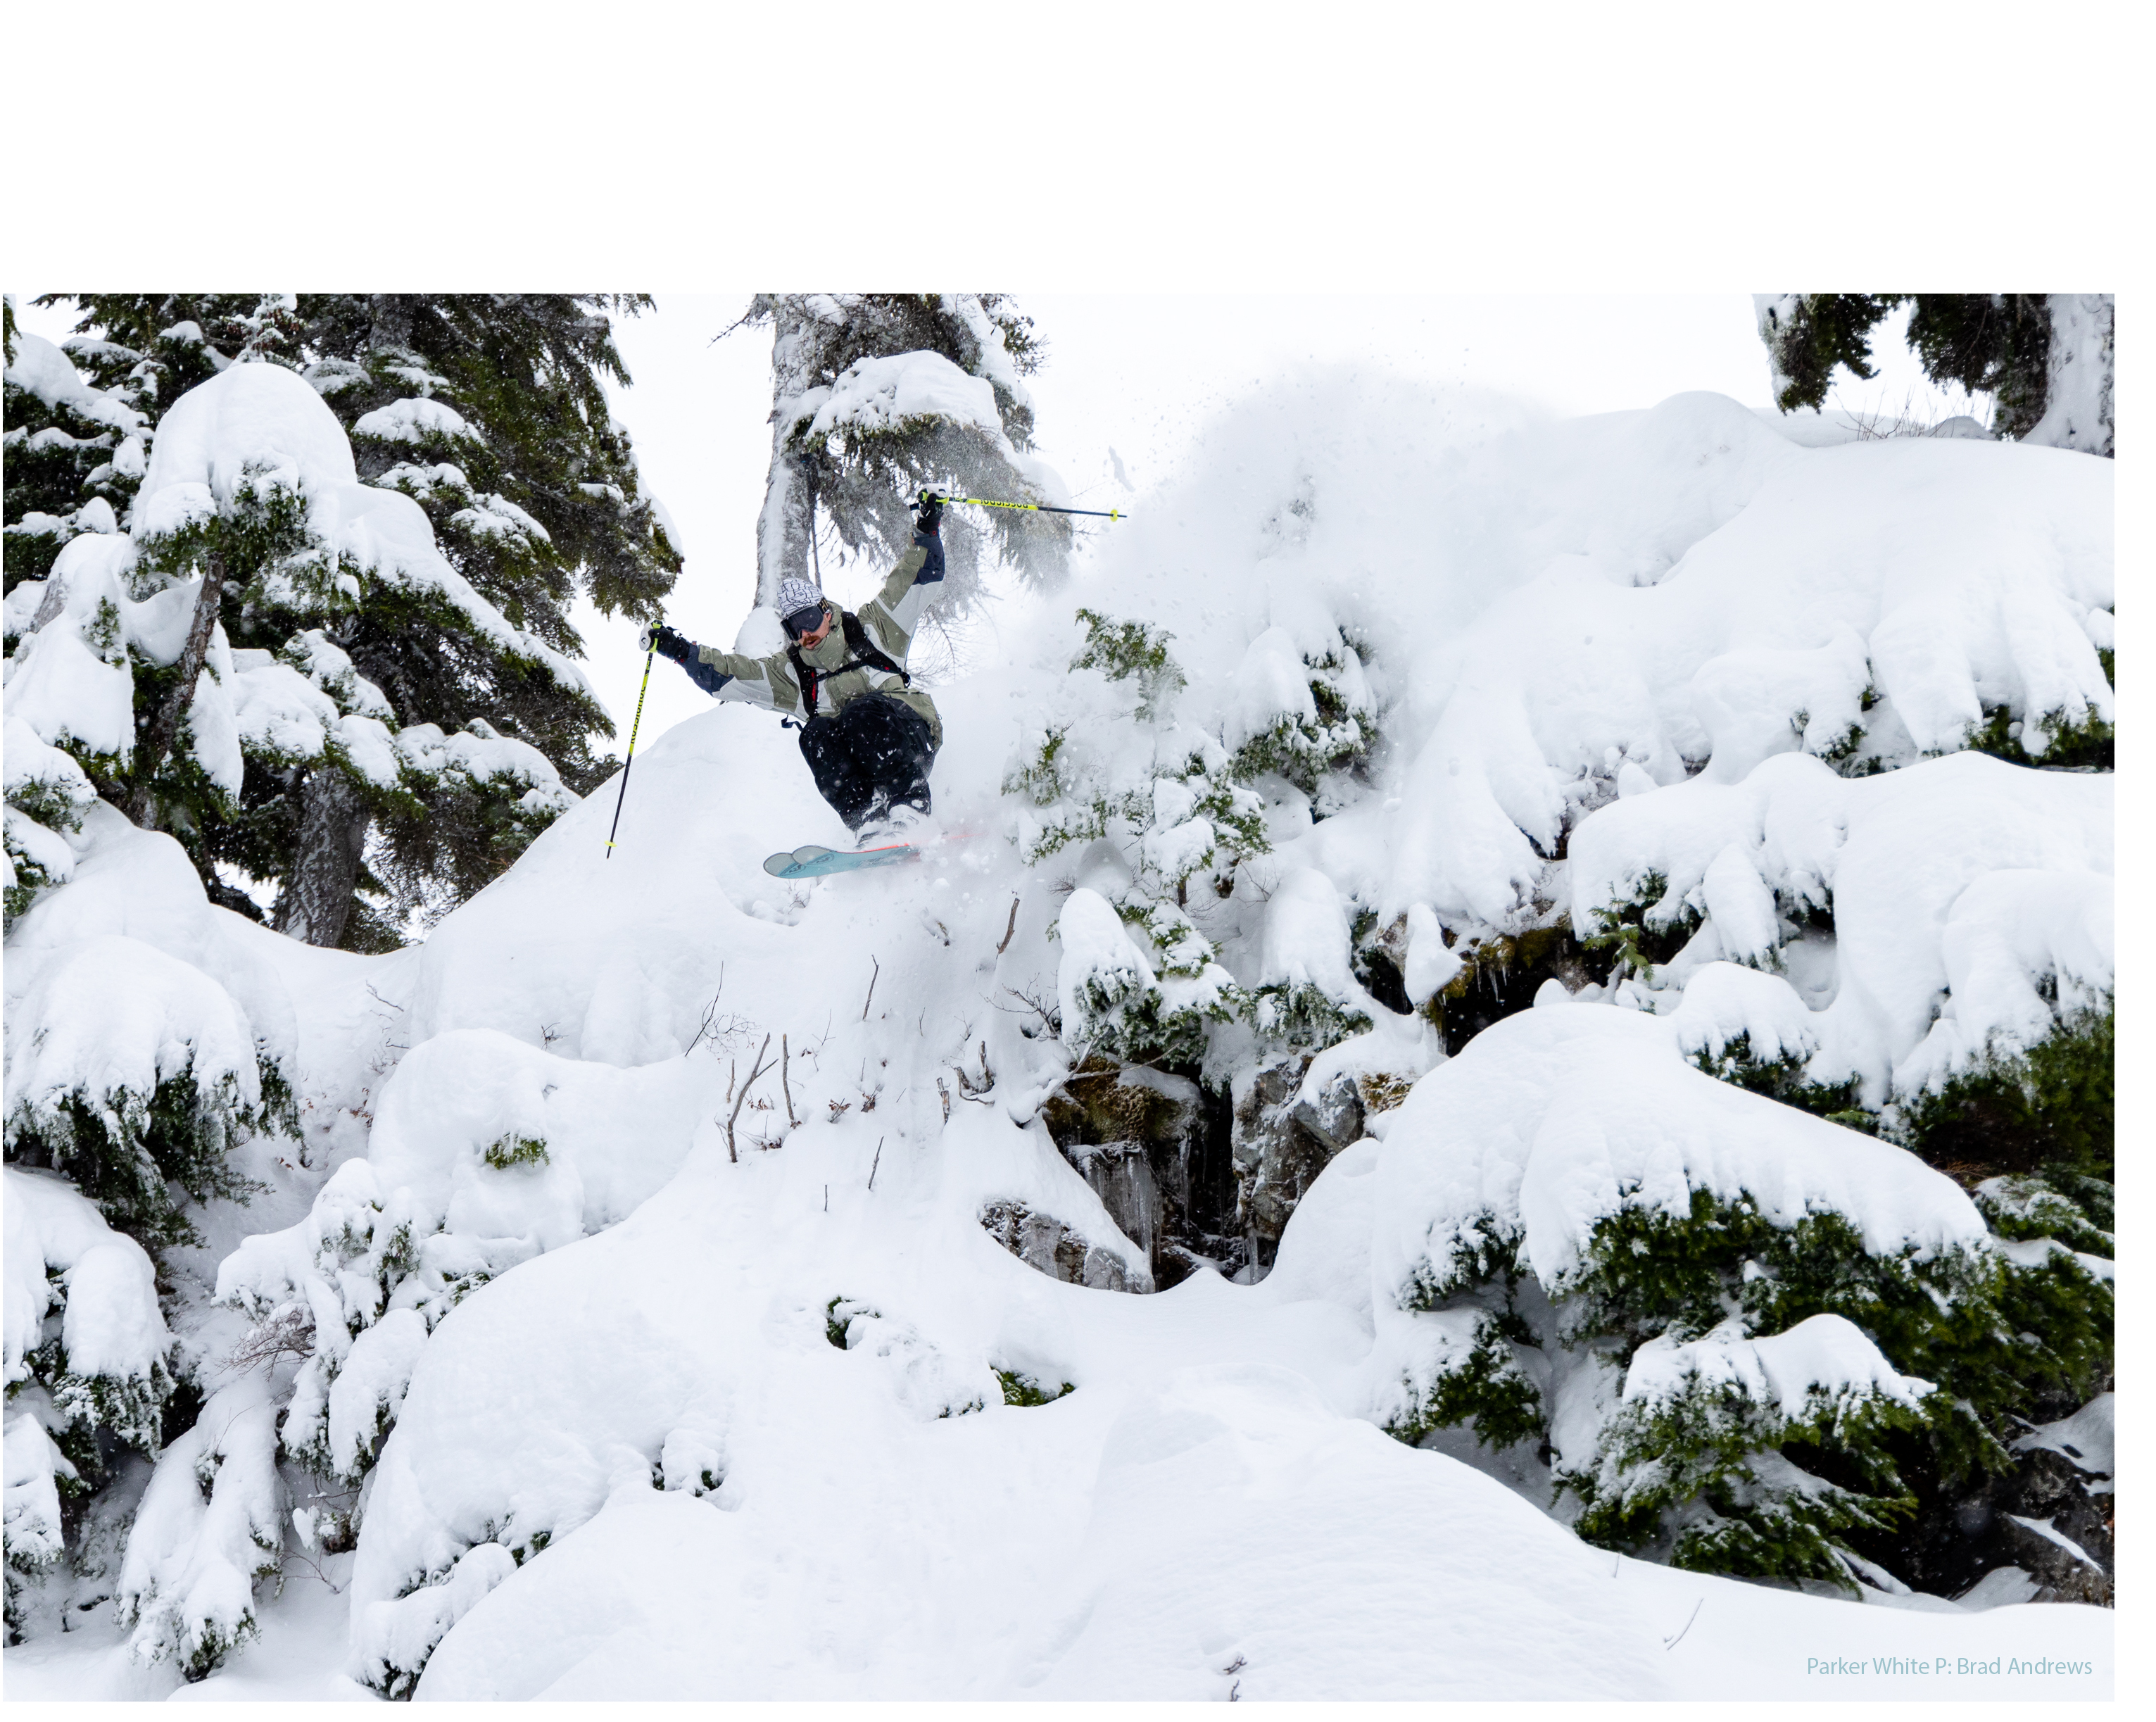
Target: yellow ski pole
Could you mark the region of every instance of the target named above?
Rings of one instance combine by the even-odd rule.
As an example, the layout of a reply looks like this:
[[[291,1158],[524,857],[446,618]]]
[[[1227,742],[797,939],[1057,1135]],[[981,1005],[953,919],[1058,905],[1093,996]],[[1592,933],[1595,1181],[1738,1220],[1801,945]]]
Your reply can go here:
[[[1109,518],[1116,520],[1130,518],[1128,515],[1119,511],[1092,511],[1034,503],[947,496],[939,499],[946,503],[956,503],[1031,511],[1041,511]]]
[[[616,811],[606,846],[606,858],[610,859],[613,851],[629,770],[632,764],[636,737],[640,722],[641,710],[648,685],[652,661],[655,655],[655,639],[648,655],[632,725],[632,731],[626,755]]]

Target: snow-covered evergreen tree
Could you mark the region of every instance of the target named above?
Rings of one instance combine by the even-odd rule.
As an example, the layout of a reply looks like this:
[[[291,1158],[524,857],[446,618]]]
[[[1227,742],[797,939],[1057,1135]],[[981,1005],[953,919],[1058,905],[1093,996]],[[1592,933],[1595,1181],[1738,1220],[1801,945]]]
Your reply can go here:
[[[658,505],[641,490],[627,434],[608,411],[601,378],[626,379],[609,332],[608,310],[637,308],[590,296],[85,296],[83,334],[69,344],[91,374],[80,386],[141,419],[142,443],[176,399],[237,362],[266,361],[305,371],[352,437],[358,476],[418,501],[451,568],[521,636],[563,658],[581,650],[565,611],[578,585],[604,610],[651,614],[680,564]],[[184,825],[207,881],[237,907],[247,898],[218,880],[218,862],[280,889],[275,923],[311,943],[380,945],[398,938],[383,902],[436,912],[493,878],[546,820],[528,771],[504,779],[456,762],[389,785],[280,745],[252,749],[238,794],[190,808]],[[464,732],[534,748],[574,793],[603,774],[588,739],[608,725],[579,679],[408,591],[374,590],[365,603],[263,604],[242,578],[218,601],[231,644],[247,652],[292,655],[335,718],[383,716],[413,732]],[[137,447],[100,480],[144,462]],[[47,512],[31,523],[53,541]]]
[[[1034,414],[1023,380],[1042,362],[1043,344],[1008,295],[765,294],[754,298],[742,322],[773,330],[773,445],[765,504],[758,525],[758,602],[771,604],[783,578],[820,579],[819,532],[829,531],[841,553],[894,559],[910,541],[909,500],[922,483],[942,481],[1004,501],[1062,502],[1061,481],[1030,452]],[[1029,581],[1043,581],[1060,570],[1072,538],[1066,517],[1020,511],[956,509],[946,518],[947,587],[938,603],[947,612],[963,611],[978,589],[982,555],[991,548]]]
[[[54,344],[16,328],[13,301],[5,301],[5,490],[4,578],[8,592],[25,578],[43,578],[64,542],[83,532],[116,532],[146,465],[150,418],[121,392],[91,386]]]
[[[1236,1255],[1266,1259],[1297,1199],[1327,1157],[1320,1146],[1394,1101],[1437,1055],[1432,1027],[1372,996],[1350,948],[1376,919],[1317,871],[1272,862],[1273,832],[1343,810],[1368,794],[1363,768],[1378,735],[1379,711],[1359,651],[1332,618],[1282,600],[1277,625],[1256,633],[1230,679],[1231,697],[1184,702],[1185,677],[1164,630],[1081,607],[1066,679],[1046,702],[1007,771],[1004,789],[1019,799],[1019,852],[1067,896],[1054,923],[1060,1041],[1073,1062],[1068,1097],[1052,1108],[1058,1128],[1086,1142],[1126,1127],[1086,1115],[1087,1084],[1152,1081],[1147,1071],[1200,1084],[1236,1108]]]

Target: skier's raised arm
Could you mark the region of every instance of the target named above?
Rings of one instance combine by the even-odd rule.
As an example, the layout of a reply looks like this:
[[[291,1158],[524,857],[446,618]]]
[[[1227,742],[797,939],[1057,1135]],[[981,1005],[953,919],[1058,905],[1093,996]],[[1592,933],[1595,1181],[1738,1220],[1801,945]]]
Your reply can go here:
[[[941,498],[931,496],[920,507],[912,544],[893,568],[876,597],[863,605],[857,614],[883,650],[903,664],[922,609],[946,575],[944,550],[940,540]]]

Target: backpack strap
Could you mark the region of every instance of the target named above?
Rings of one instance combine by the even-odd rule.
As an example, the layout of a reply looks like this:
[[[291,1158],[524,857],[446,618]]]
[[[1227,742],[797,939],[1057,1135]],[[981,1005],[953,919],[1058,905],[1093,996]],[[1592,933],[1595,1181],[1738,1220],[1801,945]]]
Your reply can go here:
[[[896,675],[907,687],[911,684],[909,672],[875,645],[856,615],[849,611],[839,610],[839,619],[850,655],[847,661],[830,671],[819,671],[807,663],[797,645],[788,644],[788,653],[801,690],[806,717],[814,718],[816,715],[820,681],[864,667]]]
[[[844,667],[850,669],[863,664],[898,676],[903,684],[910,687],[911,679],[905,668],[875,645],[863,625],[853,612],[841,610],[840,616],[849,649],[855,655],[855,661]]]

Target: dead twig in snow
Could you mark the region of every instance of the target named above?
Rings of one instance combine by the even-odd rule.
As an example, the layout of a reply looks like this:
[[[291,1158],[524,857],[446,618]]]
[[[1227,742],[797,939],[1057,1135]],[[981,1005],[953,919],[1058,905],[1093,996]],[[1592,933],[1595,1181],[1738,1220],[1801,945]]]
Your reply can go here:
[[[342,1595],[346,1587],[331,1581],[319,1563],[311,1555],[300,1550],[288,1550],[290,1557],[307,1567],[317,1579],[326,1585],[332,1595]]]
[[[1009,1014],[1031,1014],[1039,1017],[1045,1031],[1053,1037],[1060,1037],[1062,1026],[1060,1006],[1038,996],[1039,983],[1037,979],[1026,990],[1008,986],[1002,990],[1020,1001],[1026,1010],[1023,1011],[997,1003],[994,1007]],[[1029,1040],[1038,1036],[1028,1031],[1022,1025],[1021,1031]]]
[[[261,1363],[273,1365],[282,1357],[289,1356],[304,1360],[314,1354],[315,1326],[310,1313],[295,1307],[252,1329],[224,1360],[228,1368],[246,1370]]]
[[[872,1164],[871,1171],[868,1183],[868,1188],[872,1192],[874,1181],[877,1168],[880,1164],[880,1149],[886,1139],[880,1136],[875,1156]]]
[[[873,969],[871,981],[865,1001],[861,1020],[866,1020],[876,980],[880,974],[880,961],[872,956]]]
[[[996,954],[999,957],[1006,951],[1014,935],[1015,921],[1020,903],[1019,897],[1014,897],[1011,906],[1005,935],[996,948]]]
[[[942,1103],[942,1122],[947,1125],[950,1118],[951,1104],[949,1091],[944,1081],[939,1076],[936,1083]]]
[[[701,1042],[708,1041],[715,1055],[737,1051],[757,1025],[751,1020],[731,1012],[721,1013],[719,1007],[720,995],[716,993],[704,1009],[700,1027],[682,1055],[685,1057]]]
[[[790,1093],[790,1054],[787,1036],[782,1033],[782,1086],[785,1098],[789,1129],[798,1128]]]
[[[736,1122],[751,1087],[757,1080],[771,1067],[763,1061],[770,1037],[767,1032],[749,1077],[741,1085],[738,1095],[733,1100],[732,1111],[728,1116],[726,1127],[730,1162],[737,1164],[735,1135]]]

